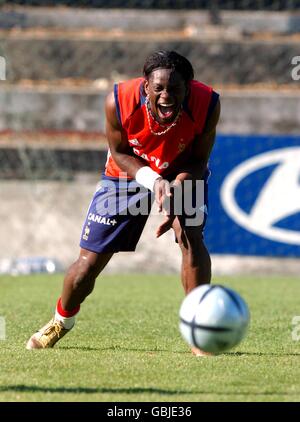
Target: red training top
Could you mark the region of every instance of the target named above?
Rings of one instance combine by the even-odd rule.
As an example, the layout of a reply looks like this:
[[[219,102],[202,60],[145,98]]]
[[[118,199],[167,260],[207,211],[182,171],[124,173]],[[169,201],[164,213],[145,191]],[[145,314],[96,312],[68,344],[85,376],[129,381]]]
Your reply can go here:
[[[196,135],[201,135],[205,125],[208,111],[211,101],[213,90],[209,87],[200,82],[194,80],[190,82],[190,92],[183,105],[182,113],[177,122],[169,131],[162,135],[153,135],[150,130],[148,121],[145,101],[146,99],[143,87],[144,78],[139,78],[119,83],[114,86],[114,91],[117,113],[120,123],[127,134],[128,142],[134,154],[141,158],[155,171],[163,176],[166,176],[175,172],[184,164],[191,159],[193,141]],[[109,151],[105,168],[105,175],[115,177],[122,177],[122,171],[115,163]],[[150,114],[151,127],[154,132],[163,132],[167,127],[161,125],[153,119]]]

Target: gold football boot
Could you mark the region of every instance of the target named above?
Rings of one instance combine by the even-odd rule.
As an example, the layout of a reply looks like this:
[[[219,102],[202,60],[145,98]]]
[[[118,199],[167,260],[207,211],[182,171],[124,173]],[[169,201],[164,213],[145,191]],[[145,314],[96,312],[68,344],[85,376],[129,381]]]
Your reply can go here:
[[[59,321],[52,318],[47,324],[34,334],[31,337],[27,342],[26,349],[39,349],[52,348],[57,342],[59,340],[71,329],[66,329]]]

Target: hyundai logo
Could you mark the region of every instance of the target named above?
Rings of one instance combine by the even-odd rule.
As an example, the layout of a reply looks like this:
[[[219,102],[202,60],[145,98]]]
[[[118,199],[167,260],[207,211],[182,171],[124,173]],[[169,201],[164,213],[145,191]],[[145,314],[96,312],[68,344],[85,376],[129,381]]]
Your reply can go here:
[[[300,212],[300,147],[291,147],[274,150],[264,153],[251,158],[245,161],[233,169],[226,177],[221,188],[221,201],[224,208],[228,215],[238,224],[247,230],[268,239],[294,245],[300,245],[300,232],[278,227],[274,225],[283,219]],[[250,210],[246,212],[239,206],[236,200],[236,190],[239,185],[245,178],[258,170],[265,168],[272,165],[276,165],[275,169],[267,179],[258,194]]]

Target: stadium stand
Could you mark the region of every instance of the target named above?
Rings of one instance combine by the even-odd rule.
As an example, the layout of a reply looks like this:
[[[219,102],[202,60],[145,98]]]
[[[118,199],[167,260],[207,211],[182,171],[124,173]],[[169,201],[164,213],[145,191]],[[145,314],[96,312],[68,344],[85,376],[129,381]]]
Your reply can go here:
[[[212,1],[156,0],[142,1],[87,1],[2,1],[0,19],[0,55],[6,59],[6,81],[0,81],[0,183],[5,206],[1,208],[1,217],[11,214],[0,245],[7,253],[6,258],[20,256],[28,238],[32,239],[26,249],[28,255],[37,255],[42,248],[48,256],[60,259],[66,265],[74,258],[84,214],[105,158],[106,151],[103,106],[104,98],[115,81],[139,75],[147,52],[160,48],[174,49],[187,56],[195,66],[196,77],[215,86],[222,96],[223,109],[219,132],[223,134],[266,134],[270,135],[299,134],[299,82],[291,77],[291,58],[299,55],[300,17],[298,12],[300,1]],[[9,236],[10,229],[19,230],[25,217],[17,212],[11,215],[12,202],[19,211],[26,206],[29,197],[28,226],[23,230],[17,242]],[[146,262],[152,246],[146,241],[142,241],[132,266]],[[69,186],[69,202],[48,213],[54,202],[61,203]],[[172,260],[165,267],[166,272],[176,270],[179,262]],[[228,261],[225,271],[232,271],[238,266]],[[264,261],[265,268],[274,268],[274,261]],[[165,261],[158,257],[155,265],[158,269]],[[167,238],[160,243],[162,250],[170,242]],[[80,210],[71,213],[76,203],[80,203]],[[148,237],[155,221],[149,224]]]

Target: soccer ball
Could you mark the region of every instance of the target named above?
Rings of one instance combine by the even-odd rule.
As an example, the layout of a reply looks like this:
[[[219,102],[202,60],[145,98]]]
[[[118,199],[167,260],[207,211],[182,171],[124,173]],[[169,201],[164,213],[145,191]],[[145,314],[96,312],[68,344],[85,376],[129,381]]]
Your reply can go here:
[[[180,318],[179,328],[183,337],[190,345],[198,348],[206,352],[210,352],[217,354],[230,349],[239,343],[245,336],[249,322],[250,316],[248,306],[239,294],[230,288],[219,285],[204,284],[194,289],[186,296],[181,305],[179,314]]]

